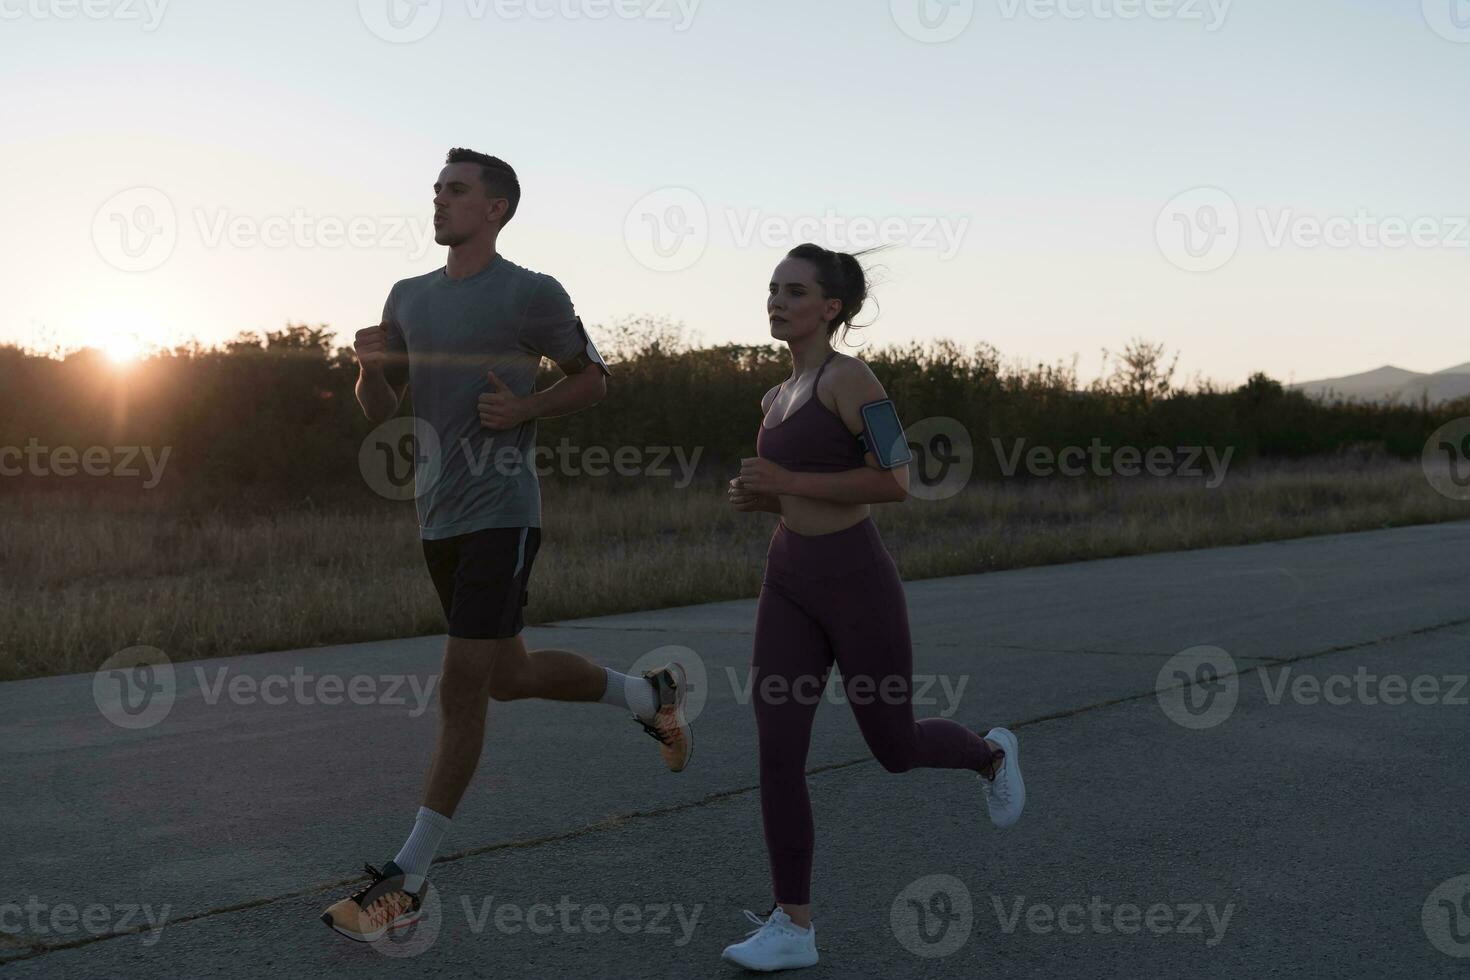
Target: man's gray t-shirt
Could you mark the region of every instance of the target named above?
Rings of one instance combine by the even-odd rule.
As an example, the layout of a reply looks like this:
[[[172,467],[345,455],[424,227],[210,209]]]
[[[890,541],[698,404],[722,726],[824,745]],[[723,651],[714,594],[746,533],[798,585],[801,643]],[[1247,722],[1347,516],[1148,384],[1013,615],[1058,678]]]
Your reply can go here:
[[[542,356],[563,364],[586,352],[588,341],[565,290],[553,277],[533,272],[497,256],[481,272],[459,281],[448,278],[445,269],[395,283],[382,312],[389,353],[406,354],[407,365],[391,364],[386,373],[391,383],[409,382],[420,441],[416,494],[421,537],[437,540],[489,528],[540,526],[540,497],[534,462],[536,427],[534,419],[505,432],[483,428],[478,413],[478,396],[492,391],[489,371],[518,396],[530,395]],[[434,435],[425,439],[424,426]]]

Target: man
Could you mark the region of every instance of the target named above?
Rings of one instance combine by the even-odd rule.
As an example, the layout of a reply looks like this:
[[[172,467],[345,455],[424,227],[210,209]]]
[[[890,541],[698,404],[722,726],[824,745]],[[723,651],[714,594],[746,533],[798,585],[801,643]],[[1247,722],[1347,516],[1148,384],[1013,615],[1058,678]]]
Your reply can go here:
[[[335,931],[368,942],[417,919],[427,872],[480,759],[488,702],[528,698],[607,703],[626,709],[660,744],[664,762],[676,773],[687,765],[693,740],[685,713],[685,672],[677,663],[630,678],[564,650],[526,650],[519,636],[528,583],[540,538],[540,498],[534,463],[536,420],[575,413],[604,399],[608,372],[558,281],[510,263],[497,251],[499,232],[516,214],[521,190],[513,168],[494,157],[457,147],[450,151],[434,188],[436,242],[449,248],[445,268],[394,284],[380,324],[358,331],[354,347],[361,368],[356,394],[367,417],[378,424],[396,415],[406,388],[412,387],[417,430],[430,429],[437,439],[419,439],[421,452],[438,454],[418,462],[416,494],[425,561],[441,600],[449,633],[439,689],[440,721],[437,746],[413,829],[398,854],[379,871],[368,864],[370,884],[327,909],[320,918]],[[542,356],[554,361],[566,376],[546,390],[532,391]]]

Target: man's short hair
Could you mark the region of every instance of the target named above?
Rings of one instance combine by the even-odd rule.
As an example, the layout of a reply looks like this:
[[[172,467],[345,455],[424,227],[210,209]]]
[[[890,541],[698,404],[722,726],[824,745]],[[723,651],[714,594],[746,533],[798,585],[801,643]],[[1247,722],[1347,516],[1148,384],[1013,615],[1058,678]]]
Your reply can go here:
[[[447,153],[445,164],[474,163],[481,165],[481,179],[488,198],[505,198],[509,203],[502,222],[502,227],[510,222],[517,211],[521,193],[519,181],[513,168],[502,159],[464,148],[453,148]]]

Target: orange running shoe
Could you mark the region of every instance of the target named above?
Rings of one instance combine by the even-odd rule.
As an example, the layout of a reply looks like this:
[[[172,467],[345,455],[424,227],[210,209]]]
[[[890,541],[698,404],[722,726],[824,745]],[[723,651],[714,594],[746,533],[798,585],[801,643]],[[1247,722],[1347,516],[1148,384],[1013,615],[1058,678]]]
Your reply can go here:
[[[651,724],[635,716],[636,720],[650,736],[660,742],[660,752],[668,768],[674,772],[680,772],[687,766],[692,756],[692,728],[685,713],[687,679],[685,669],[678,662],[672,662],[659,670],[647,671],[643,675],[654,687],[658,709]]]
[[[393,862],[388,862],[382,872],[368,864],[364,866],[371,879],[369,884],[328,908],[320,917],[322,922],[340,934],[359,942],[376,942],[390,930],[410,925],[419,919],[422,902],[423,888],[416,895],[403,891],[404,875]]]

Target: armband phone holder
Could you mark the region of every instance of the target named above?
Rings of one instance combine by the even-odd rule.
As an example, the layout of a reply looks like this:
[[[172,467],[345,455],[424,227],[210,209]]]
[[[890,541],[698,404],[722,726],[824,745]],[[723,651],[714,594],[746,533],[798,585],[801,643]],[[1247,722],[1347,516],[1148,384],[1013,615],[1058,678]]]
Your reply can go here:
[[[863,423],[863,433],[858,439],[865,453],[872,452],[880,468],[887,470],[909,463],[913,458],[893,402],[888,398],[863,405],[860,410]]]
[[[585,328],[580,317],[576,317],[576,322],[585,342],[585,353],[589,360],[598,366],[605,376],[610,376],[611,372],[606,363],[598,351]]]

